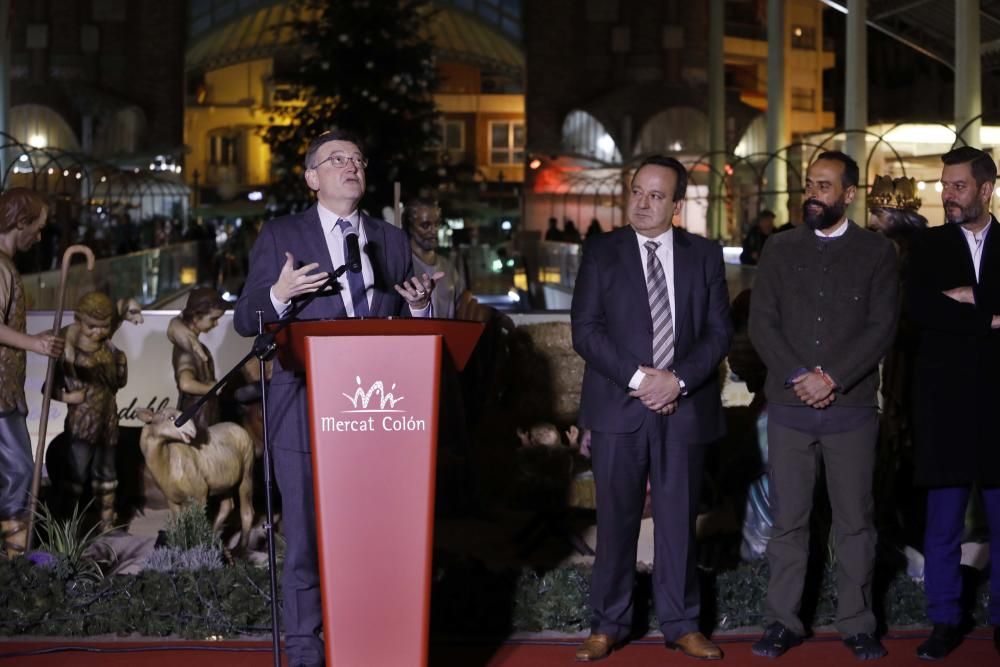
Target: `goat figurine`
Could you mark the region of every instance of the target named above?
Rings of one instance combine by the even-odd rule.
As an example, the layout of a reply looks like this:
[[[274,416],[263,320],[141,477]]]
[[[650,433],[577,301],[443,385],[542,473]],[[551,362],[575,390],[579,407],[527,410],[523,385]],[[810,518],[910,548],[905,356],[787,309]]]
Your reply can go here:
[[[172,515],[177,516],[185,504],[193,502],[205,505],[209,496],[225,495],[213,524],[214,531],[219,534],[238,494],[240,506],[241,527],[240,548],[246,550],[254,513],[252,504],[254,451],[252,439],[244,428],[232,422],[222,422],[210,426],[206,432],[199,432],[193,420],[179,427],[173,422],[181,411],[171,408],[165,408],[157,412],[144,408],[136,411],[137,418],[145,423],[140,438],[140,447],[152,476],[165,495]]]

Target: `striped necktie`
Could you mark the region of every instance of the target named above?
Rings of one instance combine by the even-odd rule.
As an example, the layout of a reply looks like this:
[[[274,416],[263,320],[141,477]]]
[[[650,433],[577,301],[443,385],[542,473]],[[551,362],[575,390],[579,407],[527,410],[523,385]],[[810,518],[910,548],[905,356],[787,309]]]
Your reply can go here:
[[[674,331],[666,277],[662,266],[656,254],[656,250],[660,246],[660,242],[648,241],[643,244],[647,251],[647,289],[653,326],[653,366],[658,369],[668,370],[674,356]]]
[[[363,273],[356,273],[352,271],[347,271],[347,278],[353,305],[354,317],[370,317],[370,311],[367,296],[367,291],[364,282]],[[338,219],[337,224],[343,232],[344,238],[344,259],[346,263],[348,257],[347,236],[351,233],[355,233],[350,222],[343,219]]]

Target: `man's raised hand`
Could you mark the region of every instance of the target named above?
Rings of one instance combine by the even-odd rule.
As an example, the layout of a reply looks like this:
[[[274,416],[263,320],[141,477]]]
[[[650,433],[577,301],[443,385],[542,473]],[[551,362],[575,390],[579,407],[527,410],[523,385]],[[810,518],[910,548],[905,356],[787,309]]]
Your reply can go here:
[[[319,268],[319,264],[315,262],[303,266],[298,269],[294,268],[294,256],[290,253],[285,251],[286,261],[282,267],[277,281],[272,288],[273,297],[281,303],[288,303],[292,298],[315,291],[321,287],[327,280],[329,276],[328,272],[310,273]]]

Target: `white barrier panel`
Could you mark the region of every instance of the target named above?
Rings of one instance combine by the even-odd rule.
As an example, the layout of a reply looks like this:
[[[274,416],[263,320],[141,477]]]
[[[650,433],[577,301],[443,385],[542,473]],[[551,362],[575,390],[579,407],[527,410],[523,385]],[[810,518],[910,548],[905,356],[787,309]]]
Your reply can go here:
[[[144,323],[137,326],[125,321],[112,340],[126,354],[128,361],[128,382],[118,393],[119,425],[124,426],[143,426],[134,416],[134,409],[144,407],[159,408],[163,406],[176,405],[178,396],[171,363],[172,347],[166,336],[169,321],[180,311],[143,311]],[[221,377],[250,350],[252,339],[239,336],[232,327],[232,311],[226,311],[215,330],[201,336],[202,341],[213,355],[217,377]],[[43,390],[48,357],[27,353],[27,377],[25,391],[29,412],[27,424],[32,440],[33,453],[37,442]],[[51,442],[52,438],[63,431],[67,407],[64,403],[53,400],[50,407],[46,439]],[[27,332],[34,333],[52,329],[54,311],[33,311],[28,313]],[[73,322],[73,312],[66,312],[63,319],[63,326]]]

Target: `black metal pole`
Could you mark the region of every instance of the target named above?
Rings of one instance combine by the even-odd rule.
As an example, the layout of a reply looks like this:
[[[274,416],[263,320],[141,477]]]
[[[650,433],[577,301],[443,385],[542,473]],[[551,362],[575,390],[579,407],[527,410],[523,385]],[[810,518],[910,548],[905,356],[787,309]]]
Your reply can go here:
[[[263,433],[263,454],[266,518],[265,530],[267,539],[268,560],[270,584],[272,629],[272,644],[274,667],[281,667],[280,629],[278,607],[278,586],[273,501],[273,463],[269,438],[267,402],[266,355],[259,355],[258,359],[260,376],[259,380],[260,386]],[[259,336],[263,334],[263,311],[257,311]]]

